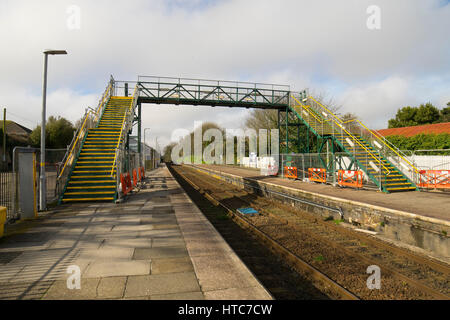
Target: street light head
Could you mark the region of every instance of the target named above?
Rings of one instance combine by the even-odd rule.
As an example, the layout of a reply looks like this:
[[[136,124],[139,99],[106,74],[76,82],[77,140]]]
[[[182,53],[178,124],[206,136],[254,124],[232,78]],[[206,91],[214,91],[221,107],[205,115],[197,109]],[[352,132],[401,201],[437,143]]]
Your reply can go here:
[[[43,51],[44,54],[57,55],[63,55],[67,54],[67,51],[65,50],[52,50],[48,49]]]

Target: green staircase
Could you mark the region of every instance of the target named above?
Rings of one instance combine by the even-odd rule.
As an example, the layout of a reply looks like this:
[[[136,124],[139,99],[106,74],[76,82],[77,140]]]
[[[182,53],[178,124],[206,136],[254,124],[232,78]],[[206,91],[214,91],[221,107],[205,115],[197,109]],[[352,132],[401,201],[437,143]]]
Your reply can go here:
[[[90,201],[112,201],[116,200],[116,177],[115,162],[116,150],[121,138],[121,133],[125,119],[126,113],[130,108],[132,103],[133,98],[129,97],[116,97],[112,96],[106,106],[101,117],[97,127],[88,130],[73,168],[60,201],[65,202]]]
[[[332,138],[353,160],[383,192],[413,191],[417,189],[415,184],[400,170],[391,163],[386,155],[381,151],[392,147],[385,145],[385,142],[378,138],[368,129],[357,120],[353,120],[345,122],[341,120],[329,110],[311,97],[305,100],[309,101],[309,105],[302,103],[294,97],[292,97],[294,102],[290,104],[290,108],[315,135],[322,138]],[[367,140],[366,136],[374,137],[374,144],[378,144],[379,149]]]

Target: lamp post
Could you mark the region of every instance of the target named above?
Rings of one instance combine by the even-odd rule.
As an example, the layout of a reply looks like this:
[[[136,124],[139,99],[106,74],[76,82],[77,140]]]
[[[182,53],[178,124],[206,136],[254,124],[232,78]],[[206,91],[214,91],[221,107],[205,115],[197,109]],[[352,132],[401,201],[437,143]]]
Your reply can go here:
[[[158,136],[156,136],[155,141],[155,159],[157,155],[158,159],[155,163],[155,167],[159,164],[160,160],[159,146],[158,143]]]
[[[145,144],[146,136],[146,130],[150,130],[150,128],[145,128],[144,131],[144,153],[143,151],[144,157],[144,167],[145,169],[145,164],[146,158],[145,160],[146,150],[146,142]]]
[[[47,69],[48,55],[64,55],[68,53],[64,50],[46,50],[42,53],[44,53],[43,79],[42,96],[42,112],[41,135],[41,143],[40,175],[40,203],[39,207],[41,211],[46,210],[46,190],[45,167],[45,134],[46,112],[46,100],[47,78]]]

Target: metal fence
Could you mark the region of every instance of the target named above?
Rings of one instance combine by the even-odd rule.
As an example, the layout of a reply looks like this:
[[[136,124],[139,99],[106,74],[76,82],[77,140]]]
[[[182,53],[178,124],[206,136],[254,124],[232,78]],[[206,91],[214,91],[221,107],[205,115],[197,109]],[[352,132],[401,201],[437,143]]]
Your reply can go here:
[[[407,156],[410,161],[414,163],[419,170],[450,170],[450,149],[430,149],[428,150],[416,150],[412,151],[408,150],[403,151]]]
[[[309,153],[305,154],[284,154],[280,155],[280,160],[279,173],[285,178],[285,167],[295,167],[297,171],[297,179],[305,181],[309,181],[310,175],[309,168],[326,169],[326,183],[337,184],[339,170],[349,170],[360,171],[358,164],[353,161],[346,153],[331,153]],[[450,155],[448,155],[449,149],[443,150],[424,150],[410,151],[408,150],[402,151],[413,165],[420,170],[450,170]],[[378,188],[376,184],[371,180],[365,172],[363,172],[363,187],[368,188]],[[409,171],[402,167],[398,167],[408,178],[413,179],[414,172]],[[369,156],[364,153],[359,154],[357,152],[354,156],[359,159]]]
[[[284,154],[280,155],[280,173],[282,177],[285,177],[285,167],[296,167],[297,171],[298,179],[305,181],[310,181],[310,175],[309,168],[318,169],[326,169],[326,183],[336,185],[338,180],[338,170],[348,170],[359,171],[360,169],[358,165],[349,157],[347,153],[334,153],[334,157],[332,153],[308,153],[306,154]],[[378,188],[376,184],[363,172],[363,187],[368,188]],[[362,152],[361,154],[355,154],[355,156],[360,157],[369,156]]]
[[[20,171],[19,154],[22,152],[34,152],[36,155],[36,159],[40,159],[40,149],[34,148],[16,147],[13,151],[13,162],[12,171],[0,172],[0,206],[5,206],[7,209],[7,221],[21,218],[20,217],[22,212],[20,206],[19,197],[21,196],[19,193],[20,188],[19,169]],[[65,149],[46,149],[46,163],[45,167],[46,175],[46,198],[48,203],[56,201],[58,197],[57,188],[57,178],[59,166],[67,150]],[[35,181],[38,182],[40,174],[40,166],[38,161],[35,162],[35,172],[36,174]],[[39,196],[39,183],[36,184],[36,191]],[[30,195],[22,195],[26,197]]]
[[[7,220],[10,220],[14,215],[14,200],[15,180],[12,171],[0,171],[0,206],[7,207]]]

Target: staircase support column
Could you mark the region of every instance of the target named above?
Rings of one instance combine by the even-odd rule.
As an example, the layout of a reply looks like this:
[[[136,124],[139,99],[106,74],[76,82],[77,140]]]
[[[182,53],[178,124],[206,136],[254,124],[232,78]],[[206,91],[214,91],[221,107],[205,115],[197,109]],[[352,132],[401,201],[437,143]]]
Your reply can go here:
[[[282,150],[280,146],[281,146],[280,141],[281,143],[280,139],[281,131],[280,132],[281,126],[280,116],[281,110],[279,109],[277,109],[277,118],[278,136],[278,143],[279,149],[278,147],[279,152],[278,159],[279,157],[278,165],[279,163],[279,168],[283,169],[282,168],[282,164],[281,153],[280,151]]]
[[[305,125],[306,131],[306,138],[307,136],[306,143],[306,153],[310,153],[310,132],[309,128]]]
[[[289,145],[289,119],[288,114],[289,110],[287,107],[285,110],[285,128],[286,132],[285,147],[285,153],[288,154],[289,150],[288,143]]]
[[[333,186],[336,186],[336,160],[335,149],[335,145],[333,139],[330,139],[332,152],[332,163],[333,181]]]
[[[142,164],[141,146],[141,103],[139,102],[137,106],[138,108],[138,144],[137,149],[139,156],[139,165],[141,168]],[[144,145],[144,149],[145,151],[145,147]]]

